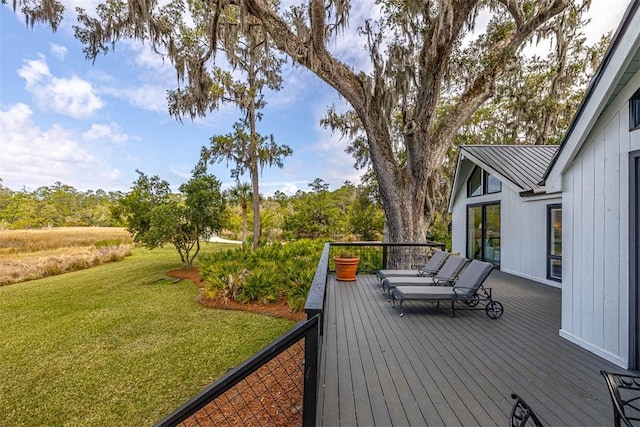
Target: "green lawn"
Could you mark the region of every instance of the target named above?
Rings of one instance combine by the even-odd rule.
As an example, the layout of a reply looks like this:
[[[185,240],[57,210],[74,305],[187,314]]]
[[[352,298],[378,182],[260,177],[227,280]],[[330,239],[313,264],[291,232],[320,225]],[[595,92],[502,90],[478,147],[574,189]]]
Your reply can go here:
[[[165,278],[164,272],[181,267],[176,252],[168,248],[154,251],[139,249],[123,261],[50,278],[0,287],[0,426],[139,426],[150,425],[162,418],[204,387],[291,327],[294,322],[249,313],[215,310],[203,307],[195,301],[199,290],[189,281],[174,282]]]

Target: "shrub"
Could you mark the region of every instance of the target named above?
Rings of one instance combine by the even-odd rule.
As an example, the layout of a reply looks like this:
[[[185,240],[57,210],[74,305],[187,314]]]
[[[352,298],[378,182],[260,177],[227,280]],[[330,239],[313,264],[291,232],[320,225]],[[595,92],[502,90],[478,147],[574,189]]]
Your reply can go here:
[[[290,308],[295,311],[302,310],[321,254],[324,242],[319,240],[302,239],[294,242],[276,243],[263,246],[254,251],[240,248],[216,252],[201,256],[201,275],[205,283],[204,298],[220,299],[224,302],[230,299],[240,302],[260,302],[265,303],[276,302],[285,297]]]
[[[311,286],[315,273],[315,269],[311,270],[298,271],[299,273],[289,279],[290,286],[287,291],[286,296],[289,307],[294,311],[302,311],[306,302],[307,296]]]

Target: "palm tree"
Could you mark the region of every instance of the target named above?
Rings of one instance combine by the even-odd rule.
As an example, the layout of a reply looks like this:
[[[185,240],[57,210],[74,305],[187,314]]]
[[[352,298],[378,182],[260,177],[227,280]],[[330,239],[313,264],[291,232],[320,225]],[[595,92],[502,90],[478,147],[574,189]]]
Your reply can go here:
[[[252,193],[250,184],[237,182],[234,186],[229,189],[228,192],[229,198],[232,203],[236,203],[240,205],[242,212],[242,243],[244,248],[246,243],[247,233],[247,215],[248,203],[252,198]]]

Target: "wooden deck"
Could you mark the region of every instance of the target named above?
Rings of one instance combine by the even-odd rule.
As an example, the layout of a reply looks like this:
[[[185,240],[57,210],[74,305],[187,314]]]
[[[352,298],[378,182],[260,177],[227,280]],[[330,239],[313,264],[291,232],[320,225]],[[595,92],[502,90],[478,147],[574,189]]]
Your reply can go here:
[[[494,298],[504,304],[505,312],[502,318],[493,321],[482,311],[457,311],[454,319],[447,303],[438,308],[429,302],[409,301],[404,303],[405,313],[402,318],[382,294],[374,275],[360,275],[357,282],[336,282],[332,276],[328,282],[323,342],[318,415],[318,425],[331,426],[459,426],[506,426],[513,401],[510,397],[512,391],[522,395],[547,426],[604,426],[613,424],[611,402],[599,369],[623,371],[614,365],[559,337],[560,319],[560,290],[494,270],[488,280],[494,289]]]

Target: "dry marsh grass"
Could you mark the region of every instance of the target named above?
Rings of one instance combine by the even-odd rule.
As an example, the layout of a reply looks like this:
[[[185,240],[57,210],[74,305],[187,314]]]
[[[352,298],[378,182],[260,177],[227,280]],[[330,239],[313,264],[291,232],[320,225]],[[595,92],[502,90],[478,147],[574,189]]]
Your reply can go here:
[[[58,228],[35,230],[6,230],[0,231],[0,254],[13,254],[42,251],[63,248],[84,247],[93,246],[97,243],[107,240],[119,240],[124,244],[128,244],[133,243],[131,236],[126,229],[117,227],[62,227]]]
[[[15,283],[46,277],[87,268],[109,262],[117,261],[129,255],[133,246],[133,242],[128,232],[122,228],[98,227],[70,227],[41,230],[10,230],[0,231],[0,286]]]

